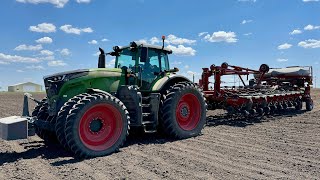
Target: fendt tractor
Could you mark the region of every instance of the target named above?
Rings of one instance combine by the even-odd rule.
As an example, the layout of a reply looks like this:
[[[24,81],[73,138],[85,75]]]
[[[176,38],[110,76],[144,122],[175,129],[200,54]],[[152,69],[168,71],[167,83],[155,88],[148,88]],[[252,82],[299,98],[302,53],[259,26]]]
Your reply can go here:
[[[176,74],[177,68],[170,69],[168,56],[172,51],[164,47],[164,36],[163,45],[159,46],[140,44],[133,42],[128,46],[120,47],[115,45],[112,52],[106,53],[100,48],[98,68],[94,69],[85,69],[59,73],[44,77],[44,81],[46,92],[46,98],[40,101],[36,100],[29,94],[25,93],[23,116],[14,116],[0,119],[0,135],[2,139],[10,140],[23,139],[35,133],[47,143],[58,142],[66,149],[71,151],[77,156],[82,158],[108,155],[118,150],[126,140],[130,128],[140,127],[147,133],[152,133],[160,130],[170,137],[180,139],[192,137],[198,135],[204,127],[206,120],[206,104],[204,96],[201,90],[187,78]],[[106,68],[105,61],[107,55],[115,57],[115,68]],[[28,109],[28,99],[35,100],[37,104],[30,117]]]

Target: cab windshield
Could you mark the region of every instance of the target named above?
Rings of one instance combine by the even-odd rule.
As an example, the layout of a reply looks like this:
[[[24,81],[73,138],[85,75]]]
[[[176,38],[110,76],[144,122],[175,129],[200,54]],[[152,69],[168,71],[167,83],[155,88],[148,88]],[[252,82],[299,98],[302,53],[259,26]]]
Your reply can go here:
[[[120,55],[116,57],[115,69],[116,68],[120,68],[124,67],[131,68],[137,66],[141,66],[145,65],[146,62],[141,62],[140,58],[141,50],[142,49],[138,49],[138,51],[132,51],[128,48],[126,48],[121,51]],[[148,51],[148,62],[146,63],[150,63],[158,69],[159,73],[160,71],[169,70],[169,65],[168,60],[167,53],[157,49],[153,49],[149,48]]]
[[[116,57],[115,69],[116,68],[128,67],[129,68],[135,66],[135,58],[132,58],[136,56],[136,52],[133,52],[128,49],[123,49],[120,55]]]

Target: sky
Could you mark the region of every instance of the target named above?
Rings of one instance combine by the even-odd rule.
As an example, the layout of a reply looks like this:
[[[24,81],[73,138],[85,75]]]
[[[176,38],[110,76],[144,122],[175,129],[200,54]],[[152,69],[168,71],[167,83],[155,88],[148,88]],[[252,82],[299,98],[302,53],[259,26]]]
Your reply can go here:
[[[98,46],[110,52],[114,45],[124,46],[133,41],[161,45],[160,39],[162,35],[166,36],[166,46],[174,51],[169,58],[172,67],[178,67],[181,74],[191,78],[194,73],[196,80],[201,76],[202,67],[208,67],[212,64],[220,65],[222,62],[257,69],[263,62],[274,68],[298,65],[305,66],[313,66],[314,74],[317,78],[317,88],[320,84],[320,0],[200,0],[196,1],[176,0],[2,0],[0,4],[0,84],[1,90],[6,90],[8,85],[29,81],[43,84],[43,76],[58,72],[76,69],[93,68],[97,67]],[[112,67],[114,62],[112,57],[107,57],[107,66]]]

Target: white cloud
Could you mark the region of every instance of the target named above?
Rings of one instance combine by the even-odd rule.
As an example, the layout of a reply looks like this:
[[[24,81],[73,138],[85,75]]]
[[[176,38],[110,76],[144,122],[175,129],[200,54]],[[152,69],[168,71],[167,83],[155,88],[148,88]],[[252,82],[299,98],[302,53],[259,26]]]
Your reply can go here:
[[[49,50],[41,50],[40,53],[41,55],[50,56],[54,55],[54,52],[53,52]]]
[[[289,59],[279,58],[276,60],[279,62],[287,62],[288,60]]]
[[[26,71],[20,70],[16,70],[16,72],[21,73],[25,72]]]
[[[87,43],[92,44],[97,44],[99,43],[95,40],[91,40],[93,41],[90,41]]]
[[[169,45],[166,47],[170,49],[174,52],[173,53],[179,56],[194,56],[196,52],[196,50],[194,50],[194,49],[190,47],[186,47],[182,45],[178,45],[177,47],[175,46]]]
[[[302,41],[298,43],[298,46],[305,48],[320,48],[320,40],[310,39],[308,40]]]
[[[184,67],[185,69],[189,69],[189,65],[185,65]]]
[[[39,61],[40,60],[50,61],[55,59],[55,57],[51,55],[52,56],[38,57]]]
[[[35,63],[40,62],[40,60],[36,58],[26,57],[19,56],[15,55],[9,55],[1,53],[0,54],[0,61],[6,62],[11,63],[9,62],[14,62],[29,63]]]
[[[303,2],[319,2],[320,0],[303,0]]]
[[[56,32],[56,26],[50,23],[40,23],[42,24],[38,24],[37,26],[30,26],[29,29],[30,31],[43,33],[47,33]]]
[[[141,39],[137,41],[134,41],[138,44],[148,44],[148,41],[144,39]]]
[[[170,44],[178,45],[187,44],[189,45],[197,43],[196,42],[196,40],[192,40],[184,38],[180,38],[174,35],[170,34],[170,36],[169,34],[166,40],[167,43]]]
[[[16,0],[17,2],[24,3],[38,4],[43,3],[49,3],[54,5],[58,8],[62,8],[66,5],[64,4],[67,4],[69,0]]]
[[[160,43],[160,41],[157,37],[153,37],[149,40],[151,44],[156,44]]]
[[[45,37],[41,38],[35,41],[38,43],[46,44],[50,44],[54,41],[49,37]]]
[[[238,2],[254,2],[254,3],[258,0],[238,0]]]
[[[234,43],[238,41],[238,39],[236,39],[236,35],[235,33],[230,31],[229,32],[221,31],[217,31],[219,32],[214,32],[212,35],[208,34],[203,38],[205,40],[211,42],[221,42]]]
[[[304,30],[313,30],[320,29],[320,26],[315,26],[310,24],[306,26],[305,25]]]
[[[242,25],[253,22],[253,20],[243,20],[241,23]]]
[[[64,62],[60,60],[53,60],[55,61],[50,61],[48,62],[48,66],[64,66],[68,65]]]
[[[115,59],[113,59],[111,60],[106,62],[106,67],[114,67],[115,65]]]
[[[90,3],[92,1],[90,0],[76,0],[77,3]]]
[[[247,33],[243,34],[245,36],[249,36],[253,34],[254,33],[249,32],[251,33]]]
[[[199,33],[198,34],[199,38],[200,37],[204,35],[208,34],[208,32],[201,32]]]
[[[100,55],[100,51],[97,51],[97,52],[92,55],[94,56],[99,56]]]
[[[166,43],[168,44],[179,45],[186,44],[191,45],[196,43],[196,40],[192,40],[184,38],[180,38],[174,35],[170,34],[165,40]],[[139,44],[152,44],[152,45],[161,43],[162,41],[163,40],[156,37],[153,37],[148,40],[146,39],[148,38],[141,39],[135,42]]]
[[[183,63],[179,61],[178,61],[174,61],[170,64],[173,65],[179,65]]]
[[[39,65],[33,65],[29,66],[26,66],[27,69],[36,70],[44,70],[45,68],[43,66]]]
[[[71,53],[69,49],[65,48],[61,50],[60,53],[60,54],[64,56],[68,56],[72,54]]]
[[[297,29],[296,29],[289,33],[290,35],[301,34],[303,32],[301,30]]]
[[[82,33],[91,33],[93,32],[92,28],[89,27],[85,28],[76,28],[71,26],[73,25],[64,25],[60,27],[60,30],[64,31],[65,33],[74,34],[80,35]]]
[[[18,46],[13,50],[18,51],[24,51],[22,50],[29,51],[37,51],[42,49],[43,48],[41,44],[33,46],[34,45],[27,45],[23,44]]]
[[[1,61],[0,60],[0,64],[5,65],[9,64],[9,62]]]
[[[285,43],[278,46],[279,51],[280,50],[288,49],[292,47],[292,44]]]
[[[105,38],[100,41],[105,42],[110,41],[107,39]]]
[[[199,74],[197,72],[189,71],[187,71],[187,74],[191,76]]]

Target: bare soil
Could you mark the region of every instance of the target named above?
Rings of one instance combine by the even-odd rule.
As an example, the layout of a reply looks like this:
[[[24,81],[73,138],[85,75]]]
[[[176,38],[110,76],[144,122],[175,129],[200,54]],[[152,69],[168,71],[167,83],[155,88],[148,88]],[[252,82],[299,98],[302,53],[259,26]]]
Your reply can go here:
[[[167,139],[154,134],[130,136],[124,147],[118,152],[108,156],[84,160],[74,159],[71,154],[65,151],[57,145],[46,146],[37,135],[26,140],[12,141],[11,142],[0,140],[0,179],[277,179],[320,179],[320,107],[319,90],[312,92],[315,103],[315,109],[310,112],[289,112],[282,116],[266,117],[262,119],[246,120],[235,120],[215,119],[209,116],[221,113],[221,111],[208,111],[208,124],[203,131],[203,134],[197,137],[178,141]],[[0,118],[13,115],[21,114],[23,98],[22,94],[5,93],[0,95]],[[41,98],[45,94],[37,94],[36,98]]]

